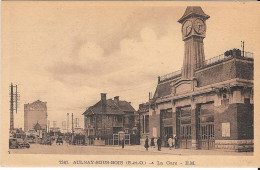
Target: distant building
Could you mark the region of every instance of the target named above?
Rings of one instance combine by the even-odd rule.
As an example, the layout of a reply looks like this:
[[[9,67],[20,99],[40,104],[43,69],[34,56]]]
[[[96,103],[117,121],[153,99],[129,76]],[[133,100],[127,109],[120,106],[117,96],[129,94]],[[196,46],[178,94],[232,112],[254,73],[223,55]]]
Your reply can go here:
[[[114,101],[113,99],[106,99],[106,95],[105,93],[101,93],[101,100],[94,105],[89,107],[83,114],[85,118],[84,120],[85,124],[84,127],[85,125],[86,136],[90,139],[100,139],[106,143],[104,144],[112,144],[113,142],[113,134],[117,134],[116,135],[120,132],[124,132],[127,134],[131,133],[132,130],[135,124],[135,109],[132,107],[130,102],[124,101],[119,100],[119,96],[114,97]]]
[[[85,132],[83,128],[79,127],[75,127],[74,130],[74,134],[85,134]]]
[[[36,124],[38,128],[45,129],[46,131],[47,127],[47,102],[43,102],[39,100],[36,101],[32,103],[24,104],[24,131],[26,132],[31,129],[35,129],[34,128]]]
[[[61,132],[59,127],[50,127],[49,129],[51,136],[59,136]]]

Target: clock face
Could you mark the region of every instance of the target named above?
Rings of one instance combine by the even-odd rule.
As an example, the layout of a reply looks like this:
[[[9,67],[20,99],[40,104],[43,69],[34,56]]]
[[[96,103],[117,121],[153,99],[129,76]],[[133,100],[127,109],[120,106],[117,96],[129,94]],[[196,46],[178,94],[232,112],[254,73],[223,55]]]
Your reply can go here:
[[[206,31],[206,26],[203,20],[199,19],[196,19],[194,22],[194,30],[197,32],[195,33],[202,34]]]
[[[190,20],[186,20],[183,25],[182,30],[183,34],[185,37],[189,35],[191,33],[192,27],[192,22]]]

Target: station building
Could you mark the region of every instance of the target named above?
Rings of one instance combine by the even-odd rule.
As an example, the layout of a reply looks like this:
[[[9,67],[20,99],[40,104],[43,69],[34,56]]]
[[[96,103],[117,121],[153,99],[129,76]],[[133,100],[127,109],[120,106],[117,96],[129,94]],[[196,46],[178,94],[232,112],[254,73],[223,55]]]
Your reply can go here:
[[[254,64],[253,53],[241,51],[237,49],[234,49],[216,57],[205,60],[203,39],[206,37],[206,20],[211,17],[203,12],[202,7],[194,6],[188,6],[184,14],[178,21],[182,26],[182,38],[184,42],[184,59],[182,69],[166,75],[158,77],[158,83],[153,98],[139,107],[139,114],[141,117],[141,129],[143,129],[143,137],[149,134],[149,138],[156,138],[161,137],[165,142],[171,136],[177,136],[179,148],[194,149],[224,149],[238,151],[252,151],[254,144],[254,100],[253,96],[254,92]]]

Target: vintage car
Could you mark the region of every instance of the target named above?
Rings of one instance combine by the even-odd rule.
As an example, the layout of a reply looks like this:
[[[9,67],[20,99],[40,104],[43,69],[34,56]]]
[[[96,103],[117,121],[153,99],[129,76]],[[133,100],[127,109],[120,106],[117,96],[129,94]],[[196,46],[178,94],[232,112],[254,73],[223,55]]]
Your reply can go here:
[[[17,138],[18,146],[18,148],[30,148],[30,144],[22,139],[23,138]]]
[[[18,147],[18,143],[16,138],[12,138],[10,139],[9,140],[9,149],[17,149]]]
[[[63,146],[63,139],[60,137],[58,137],[56,141],[56,145],[59,144],[59,145],[62,144]]]
[[[12,138],[10,139],[9,140],[9,149],[17,149],[26,148],[30,148],[30,144],[29,143],[24,141],[23,139],[19,138]]]
[[[52,145],[52,141],[51,138],[47,138],[44,144],[47,145]]]

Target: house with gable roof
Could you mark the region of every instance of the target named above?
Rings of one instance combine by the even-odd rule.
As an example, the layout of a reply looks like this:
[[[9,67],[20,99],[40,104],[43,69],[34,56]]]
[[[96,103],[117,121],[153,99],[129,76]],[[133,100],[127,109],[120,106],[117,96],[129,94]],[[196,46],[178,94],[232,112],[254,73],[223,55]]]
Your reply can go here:
[[[84,113],[83,112],[84,118],[84,124],[86,136],[89,140],[89,144],[93,144],[94,140],[101,140],[105,144],[113,144],[113,134],[118,134],[119,132],[123,132],[128,135],[132,130],[135,125],[135,110],[132,106],[130,102],[124,101],[119,99],[119,96],[115,96],[114,99],[106,99],[106,94],[101,92],[101,99],[97,103],[92,106],[88,107]]]

